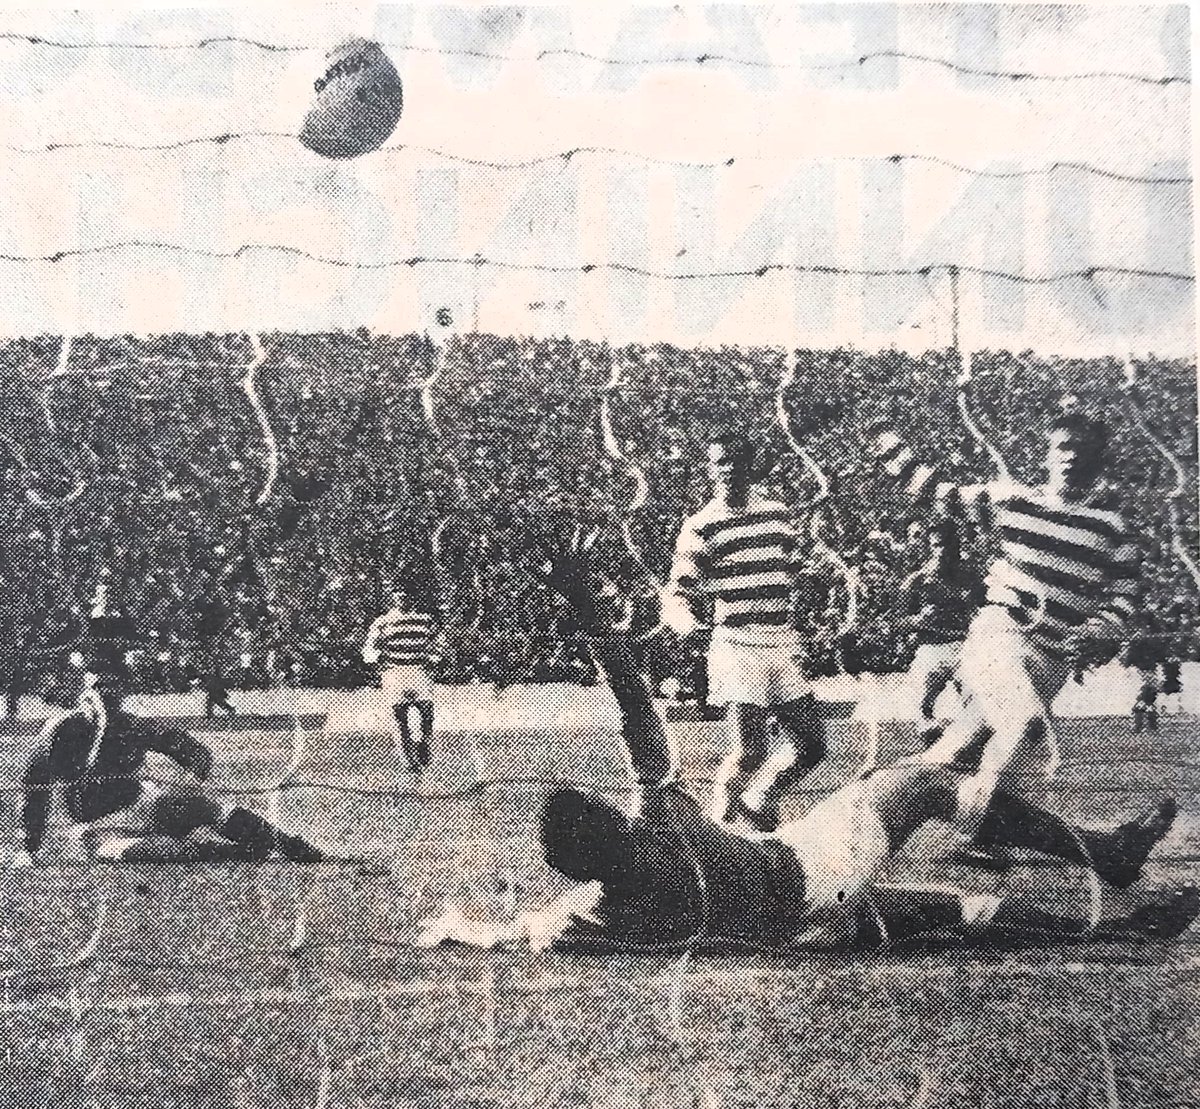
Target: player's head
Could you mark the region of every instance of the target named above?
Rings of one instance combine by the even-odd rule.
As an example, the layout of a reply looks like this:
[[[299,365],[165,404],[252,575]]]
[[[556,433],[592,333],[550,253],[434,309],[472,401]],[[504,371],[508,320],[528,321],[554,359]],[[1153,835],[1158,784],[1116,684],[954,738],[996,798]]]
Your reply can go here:
[[[415,611],[416,605],[415,590],[409,586],[398,584],[392,586],[388,592],[389,602],[391,607],[403,612]]]
[[[1102,421],[1092,418],[1077,410],[1073,410],[1057,417],[1049,427],[1046,462],[1050,488],[1068,499],[1076,499],[1089,493],[1099,480],[1103,471],[1108,443],[1108,428]]]
[[[608,801],[568,786],[555,788],[544,803],[539,822],[539,836],[547,864],[567,877],[580,882],[606,878],[613,870],[615,861],[621,857],[620,847],[629,836],[630,826],[628,817]]]
[[[940,521],[929,530],[928,537],[929,563],[940,572],[944,572],[957,566],[961,560],[961,542],[958,529],[951,521]]]
[[[707,457],[709,474],[715,485],[731,496],[736,497],[744,494],[755,479],[758,459],[756,448],[743,431],[725,429],[712,432],[707,438]]]

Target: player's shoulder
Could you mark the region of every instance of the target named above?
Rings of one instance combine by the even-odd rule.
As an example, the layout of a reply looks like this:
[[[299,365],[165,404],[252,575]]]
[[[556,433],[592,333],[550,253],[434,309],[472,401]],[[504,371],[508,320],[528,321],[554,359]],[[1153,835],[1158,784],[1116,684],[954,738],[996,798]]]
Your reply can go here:
[[[751,508],[757,514],[784,522],[791,522],[794,516],[794,509],[781,499],[764,496],[752,502]]]
[[[714,498],[703,505],[700,509],[684,518],[681,527],[681,531],[698,531],[707,525],[722,519],[725,512],[725,509],[721,502]]]
[[[39,748],[43,750],[48,747],[60,748],[62,744],[85,739],[90,743],[94,735],[94,722],[81,708],[74,708],[63,713],[55,718],[48,720],[42,729]]]
[[[1087,506],[1099,517],[1104,519],[1114,527],[1124,532],[1128,530],[1128,523],[1118,493],[1114,488],[1107,486],[1090,499]]]

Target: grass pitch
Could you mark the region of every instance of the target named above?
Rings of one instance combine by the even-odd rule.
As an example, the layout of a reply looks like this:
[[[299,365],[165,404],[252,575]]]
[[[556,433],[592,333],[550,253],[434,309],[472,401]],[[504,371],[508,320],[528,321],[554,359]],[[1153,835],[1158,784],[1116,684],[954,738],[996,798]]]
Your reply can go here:
[[[434,771],[418,785],[404,773],[387,736],[370,728],[311,731],[298,746],[291,727],[222,726],[205,734],[221,754],[216,786],[334,847],[365,844],[379,866],[111,867],[48,862],[32,871],[0,874],[0,1088],[20,1107],[344,1109],[422,1106],[803,1107],[1200,1106],[1200,933],[1169,944],[833,957],[600,957],[414,948],[415,923],[453,898],[481,914],[499,914],[558,888],[537,857],[531,830],[537,800],[553,780],[581,781],[621,796],[626,772],[602,711],[551,728],[519,706],[540,693],[514,690],[490,716],[513,724],[493,727],[469,712],[445,716]],[[1126,818],[1159,790],[1177,794],[1181,817],[1147,869],[1146,882],[1200,881],[1200,721],[1167,717],[1159,736],[1133,737],[1124,719],[1065,721],[1060,732],[1067,762],[1048,799],[1060,811],[1095,823]],[[1088,882],[1072,867],[1033,865],[999,876],[928,863],[940,837],[929,833],[898,862],[895,876],[951,879],[977,890],[1018,889],[1057,903],[1087,904]],[[858,767],[867,745],[864,724],[842,719],[832,723],[831,757],[792,804],[800,811]],[[722,724],[684,724],[677,727],[688,782],[702,792],[722,752]],[[0,782],[17,783],[31,736],[0,737]],[[913,748],[911,727],[884,724],[880,741],[885,758]],[[17,794],[2,793],[0,837],[12,838]],[[471,789],[480,772],[491,784]]]

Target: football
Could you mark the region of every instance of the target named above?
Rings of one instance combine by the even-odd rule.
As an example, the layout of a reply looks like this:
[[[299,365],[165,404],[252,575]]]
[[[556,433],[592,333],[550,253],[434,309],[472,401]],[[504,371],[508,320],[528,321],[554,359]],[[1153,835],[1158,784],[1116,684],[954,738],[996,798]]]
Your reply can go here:
[[[401,116],[403,104],[402,81],[394,65],[377,43],[363,39],[351,39],[338,46],[326,56],[326,67],[313,83],[314,99],[304,120],[299,136],[302,143],[318,155],[332,159],[347,159],[362,155],[380,147],[393,132]]]

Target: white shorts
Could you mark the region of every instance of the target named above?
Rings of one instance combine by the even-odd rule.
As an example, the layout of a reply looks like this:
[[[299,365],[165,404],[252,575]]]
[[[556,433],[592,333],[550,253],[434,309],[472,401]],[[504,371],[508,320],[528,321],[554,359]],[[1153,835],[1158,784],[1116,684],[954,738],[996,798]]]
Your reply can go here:
[[[974,618],[964,644],[959,676],[963,691],[964,728],[955,720],[942,738],[922,757],[928,761],[973,765],[978,759],[969,754],[971,725],[985,723],[995,735],[1002,735],[1012,728],[1023,728],[1027,722],[1040,717],[1049,721],[1050,707],[1069,677],[1069,664],[1046,653],[1004,606],[985,605]],[[1052,753],[1048,745],[1042,751],[1018,750],[1008,768],[1015,773],[1045,768]],[[955,747],[956,742],[963,744],[961,751]]]
[[[752,633],[744,636],[719,628],[714,632],[708,653],[708,700],[714,704],[739,704],[773,707],[801,699],[812,692],[812,683],[805,674],[803,645],[798,634],[790,629],[782,629],[779,635],[764,634],[756,642]]]
[[[1027,629],[1016,620],[1008,609],[997,605],[988,605],[981,609],[972,622],[963,650],[960,673],[966,692],[978,700],[988,722],[995,728],[1018,715],[1024,718],[1040,714],[1048,714],[1053,701],[1063,689],[1069,675],[1068,663],[1050,655],[1034,642]]]
[[[395,699],[397,703],[405,700],[433,702],[434,697],[432,678],[426,668],[418,666],[398,666],[385,669],[381,675],[381,688]]]
[[[867,782],[852,782],[823,800],[800,819],[781,826],[776,837],[795,851],[805,873],[806,924],[796,938],[798,943],[815,945],[842,944],[854,938],[870,889],[880,877],[892,853],[885,828],[873,806]]]
[[[920,645],[915,652],[911,670],[923,675],[941,672],[953,672],[957,670],[961,662],[964,644],[961,640],[956,642],[934,644],[930,643]]]

